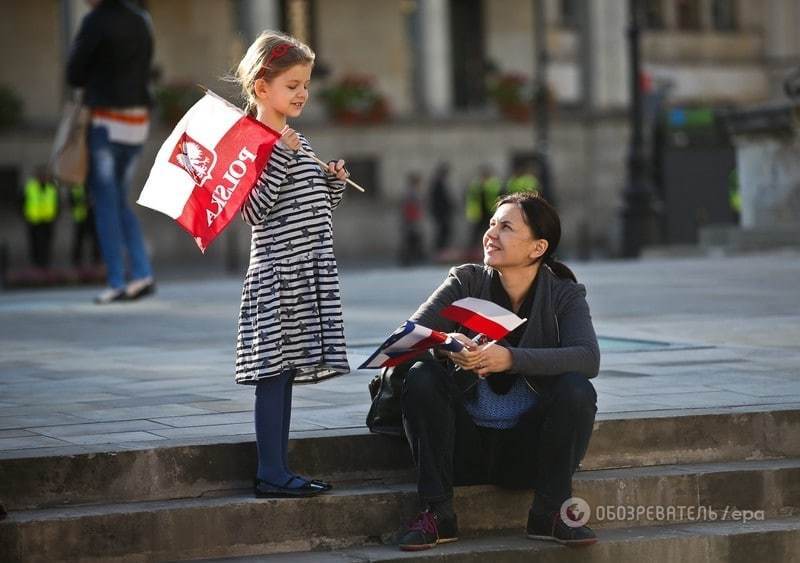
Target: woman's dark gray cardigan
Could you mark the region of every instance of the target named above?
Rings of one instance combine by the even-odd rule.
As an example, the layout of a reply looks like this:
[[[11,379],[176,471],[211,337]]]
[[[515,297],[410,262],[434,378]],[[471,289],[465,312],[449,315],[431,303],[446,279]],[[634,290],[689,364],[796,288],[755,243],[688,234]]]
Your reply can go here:
[[[520,311],[528,320],[518,347],[512,347],[500,340],[510,350],[512,357],[511,373],[523,375],[531,386],[538,391],[546,391],[552,381],[550,376],[576,372],[591,378],[598,374],[600,357],[597,339],[592,323],[584,286],[569,279],[558,278],[548,266],[544,265],[539,270],[535,283],[534,296],[530,311]],[[429,328],[446,332],[461,332],[473,338],[475,333],[439,315],[439,311],[454,301],[466,297],[474,297],[491,301],[491,268],[484,266],[468,264],[452,268],[444,282],[414,314],[410,319]],[[462,389],[472,385],[462,383]],[[476,381],[472,373],[469,381]]]

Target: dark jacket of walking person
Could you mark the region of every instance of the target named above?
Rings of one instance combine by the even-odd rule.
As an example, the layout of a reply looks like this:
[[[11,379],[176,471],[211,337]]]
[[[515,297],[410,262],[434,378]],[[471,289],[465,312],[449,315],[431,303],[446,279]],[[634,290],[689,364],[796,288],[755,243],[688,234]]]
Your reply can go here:
[[[38,169],[36,175],[30,178],[25,184],[23,198],[23,215],[28,227],[30,256],[31,263],[35,268],[46,269],[50,267],[54,232],[54,225],[58,215],[59,207],[59,197],[57,188],[43,167]]]
[[[536,194],[526,193],[501,197],[483,240],[484,264],[454,267],[446,279],[410,319],[422,325],[449,333],[466,345],[464,351],[425,356],[409,369],[402,394],[403,422],[417,470],[418,493],[423,509],[398,542],[404,550],[424,549],[458,538],[457,518],[452,503],[454,485],[490,483],[506,487],[535,489],[535,496],[528,514],[527,536],[584,546],[597,540],[593,532],[581,522],[567,522],[560,516],[562,507],[572,495],[572,477],[587,449],[596,411],[596,393],[589,379],[599,373],[599,349],[583,287],[572,272],[553,257],[560,239],[560,221],[554,209]],[[477,335],[438,314],[446,305],[468,296],[491,301],[528,320],[501,341],[477,344],[472,339]]]
[[[71,86],[84,89],[84,103],[90,108],[92,117],[88,140],[90,162],[88,184],[94,208],[96,228],[102,256],[107,268],[107,288],[94,300],[100,304],[125,299],[135,299],[153,292],[155,287],[151,267],[138,221],[127,200],[127,194],[149,127],[149,107],[152,101],[149,89],[149,81],[153,51],[152,28],[149,15],[132,2],[125,0],[88,0],[93,7],[83,20],[71,50],[67,67],[67,80]],[[126,258],[130,265],[126,283]]]
[[[452,213],[453,205],[448,184],[449,166],[445,163],[441,163],[436,169],[432,179],[429,197],[429,203],[430,211],[436,230],[434,244],[434,249],[436,253],[442,253],[448,246],[450,241],[452,226]]]

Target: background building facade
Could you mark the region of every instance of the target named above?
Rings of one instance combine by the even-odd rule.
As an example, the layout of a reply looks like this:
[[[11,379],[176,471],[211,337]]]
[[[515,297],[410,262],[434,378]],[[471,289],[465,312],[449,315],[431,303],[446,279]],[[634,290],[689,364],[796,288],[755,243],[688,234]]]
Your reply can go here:
[[[371,262],[392,259],[399,244],[399,205],[407,172],[418,171],[428,177],[440,161],[451,163],[451,193],[460,204],[466,187],[481,164],[489,164],[504,178],[514,162],[532,157],[541,121],[537,115],[508,118],[497,104],[493,88],[501,79],[518,79],[523,96],[532,93],[537,72],[537,28],[545,31],[538,44],[546,49],[548,140],[554,194],[565,224],[564,254],[587,256],[617,255],[620,245],[620,218],[628,148],[629,59],[626,38],[630,8],[627,0],[544,0],[540,11],[532,0],[152,0],[144,3],[153,18],[156,47],[155,85],[160,103],[158,117],[142,159],[135,191],[141,187],[157,150],[170,130],[170,106],[178,107],[199,82],[235,100],[236,88],[224,80],[254,36],[264,28],[282,28],[308,41],[318,54],[311,105],[296,127],[310,138],[321,158],[348,158],[354,176],[370,193],[350,193],[336,215],[337,251],[343,261]],[[653,117],[657,108],[708,109],[766,102],[780,96],[784,75],[800,63],[800,4],[794,0],[641,0],[644,13],[642,48],[648,107]],[[83,0],[30,0],[5,6],[0,26],[0,49],[3,53],[0,85],[24,102],[21,121],[0,131],[0,199],[3,217],[0,238],[10,250],[12,264],[24,257],[24,229],[14,206],[22,183],[38,164],[46,162],[62,102],[70,95],[62,80],[68,46],[87,8]],[[369,81],[386,102],[381,112],[362,123],[344,123],[326,108],[320,92],[344,79]],[[200,261],[193,242],[167,218],[141,208],[139,213],[156,261]],[[222,236],[203,261],[235,268],[246,259],[249,237],[246,225],[238,225]],[[458,205],[456,245],[467,243],[462,205]],[[544,13],[544,25],[536,26],[535,16]],[[680,136],[671,135],[667,141],[680,144]],[[708,219],[698,211],[695,224]],[[682,114],[674,114],[672,124],[679,124]]]

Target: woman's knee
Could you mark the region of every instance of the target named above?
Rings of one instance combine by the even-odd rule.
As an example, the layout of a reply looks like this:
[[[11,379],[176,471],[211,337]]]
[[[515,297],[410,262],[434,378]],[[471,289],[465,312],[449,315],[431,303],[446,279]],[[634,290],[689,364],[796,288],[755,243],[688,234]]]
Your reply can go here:
[[[570,373],[562,375],[554,388],[554,397],[557,402],[568,406],[573,409],[579,409],[596,410],[596,405],[597,397],[596,392],[592,384],[586,376],[578,373]]]
[[[445,379],[447,375],[445,371],[438,362],[431,360],[423,360],[415,363],[408,369],[403,385],[403,403],[426,403],[434,400],[443,393],[445,385]]]

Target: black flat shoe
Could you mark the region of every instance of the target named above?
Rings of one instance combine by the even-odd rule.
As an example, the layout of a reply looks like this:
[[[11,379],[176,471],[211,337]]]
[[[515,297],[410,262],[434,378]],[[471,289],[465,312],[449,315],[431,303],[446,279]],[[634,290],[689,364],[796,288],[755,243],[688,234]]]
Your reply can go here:
[[[296,478],[300,479],[307,482],[314,486],[322,488],[324,492],[330,491],[334,487],[331,483],[321,480],[311,479],[304,477],[300,476],[296,476]]]
[[[287,486],[296,479],[293,476],[282,485],[278,485],[256,478],[254,484],[254,493],[257,498],[301,498],[314,496],[327,491],[330,488],[325,488],[323,483],[303,480],[303,485],[296,487]]]

